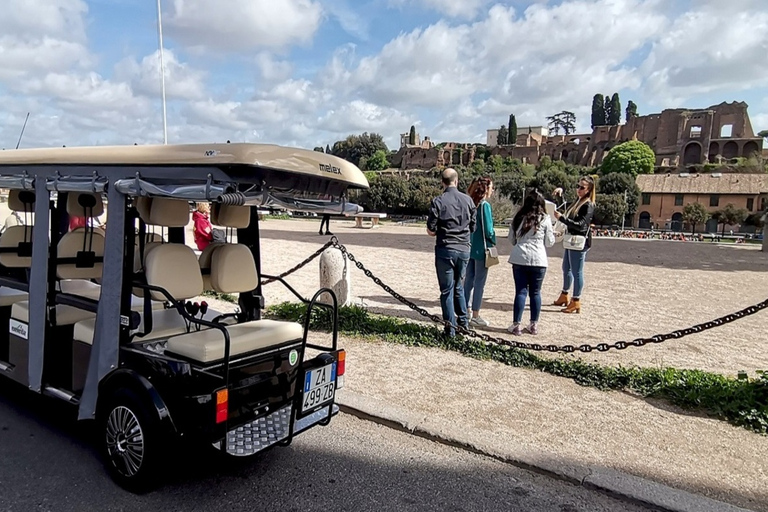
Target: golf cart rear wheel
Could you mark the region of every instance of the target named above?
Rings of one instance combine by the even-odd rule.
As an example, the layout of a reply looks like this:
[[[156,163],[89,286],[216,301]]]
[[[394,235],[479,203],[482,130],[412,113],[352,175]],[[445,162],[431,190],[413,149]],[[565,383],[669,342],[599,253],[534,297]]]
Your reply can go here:
[[[109,474],[118,485],[132,492],[146,492],[157,484],[157,476],[162,458],[162,444],[159,420],[144,404],[141,398],[129,389],[120,389],[113,394],[99,410],[98,418],[98,431],[100,450]]]

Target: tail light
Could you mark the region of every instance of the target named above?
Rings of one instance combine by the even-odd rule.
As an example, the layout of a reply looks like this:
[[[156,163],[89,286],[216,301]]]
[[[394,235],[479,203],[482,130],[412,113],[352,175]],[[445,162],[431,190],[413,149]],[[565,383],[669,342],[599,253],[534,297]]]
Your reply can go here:
[[[227,421],[228,417],[228,389],[224,389],[216,392],[216,423],[218,424]]]
[[[337,355],[337,370],[336,375],[337,389],[343,388],[344,384],[345,366],[345,362],[346,354],[345,350],[340,350]]]

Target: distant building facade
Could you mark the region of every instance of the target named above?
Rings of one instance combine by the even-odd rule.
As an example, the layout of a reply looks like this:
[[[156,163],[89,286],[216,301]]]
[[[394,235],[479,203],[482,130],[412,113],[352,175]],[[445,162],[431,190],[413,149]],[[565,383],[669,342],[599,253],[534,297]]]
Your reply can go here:
[[[683,173],[663,173],[637,176],[636,182],[641,192],[641,199],[633,226],[644,229],[655,228],[676,231],[690,231],[692,227],[686,225],[683,219],[683,210],[686,205],[692,203],[702,204],[708,211],[714,212],[730,204],[737,208],[744,208],[751,214],[766,210],[768,206],[768,174],[758,174],[715,173],[711,174]],[[698,232],[717,232],[723,225],[711,218],[706,224],[696,227]],[[740,226],[726,226],[727,229],[737,230]]]

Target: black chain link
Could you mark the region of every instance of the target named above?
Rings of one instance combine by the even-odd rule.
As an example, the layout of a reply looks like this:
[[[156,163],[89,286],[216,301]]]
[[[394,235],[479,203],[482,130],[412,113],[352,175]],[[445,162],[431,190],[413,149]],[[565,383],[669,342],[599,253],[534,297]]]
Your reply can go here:
[[[544,345],[514,341],[492,336],[459,326],[455,327],[456,332],[488,342],[525,350],[572,353],[578,351],[585,353],[594,351],[605,352],[611,349],[622,350],[630,346],[641,347],[651,343],[660,343],[672,339],[676,339],[726,324],[756,313],[768,307],[768,299],[741,310],[710,321],[687,328],[678,330],[665,334],[660,334],[647,338],[639,338],[629,341],[618,341],[612,344],[602,343],[595,345],[582,344],[577,346],[571,345]],[[451,324],[440,317],[430,313],[402,296],[384,283],[360,262],[355,257],[334,235],[323,247],[304,262],[280,276],[285,276],[305,265],[330,246],[337,248],[367,276],[394,298],[411,309],[437,323],[449,328]]]
[[[320,255],[324,251],[328,248],[337,244],[337,241],[334,237],[330,240],[314,253],[307,258],[303,261],[287,271],[274,278],[270,278],[263,281],[261,283],[262,286],[269,284],[287,276],[297,271],[302,268],[308,264]]]

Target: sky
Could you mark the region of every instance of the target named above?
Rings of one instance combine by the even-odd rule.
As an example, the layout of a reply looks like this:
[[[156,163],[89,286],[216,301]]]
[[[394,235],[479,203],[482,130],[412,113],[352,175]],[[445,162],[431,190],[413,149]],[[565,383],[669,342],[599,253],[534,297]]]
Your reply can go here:
[[[566,109],[575,112],[579,131],[589,131],[591,101],[595,93],[619,94],[623,105],[633,99],[641,115],[676,107],[703,108],[723,102],[747,101],[754,130],[768,129],[768,1],[759,0],[162,0],[168,143],[252,142],[314,148],[363,131],[381,133],[391,150],[399,148],[400,136],[414,124],[420,134],[438,142],[486,142],[486,130],[505,124],[513,112],[519,127],[545,125],[545,117]],[[163,130],[156,0],[4,0],[4,12],[0,19],[0,148],[15,148],[26,114],[31,113],[20,147],[163,143]]]

